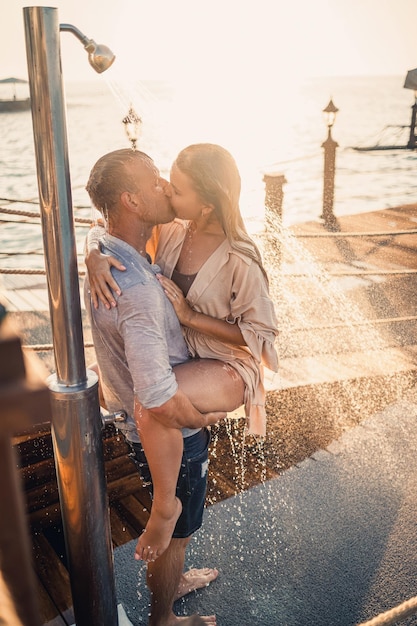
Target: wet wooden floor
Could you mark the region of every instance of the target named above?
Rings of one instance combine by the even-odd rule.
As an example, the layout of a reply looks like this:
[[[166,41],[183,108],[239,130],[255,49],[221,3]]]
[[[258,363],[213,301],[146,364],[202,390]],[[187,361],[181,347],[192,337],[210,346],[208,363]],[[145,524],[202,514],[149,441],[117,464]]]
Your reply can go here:
[[[69,573],[67,567],[57,485],[50,430],[47,428],[40,431],[35,429],[32,434],[28,433],[15,437],[13,441],[20,467],[19,472],[23,485],[32,542],[33,560],[37,583],[37,595],[42,624],[51,622],[56,626],[70,625],[74,623]],[[112,540],[114,549],[138,537],[146,526],[150,509],[150,497],[147,489],[143,486],[133,462],[128,457],[129,449],[123,437],[117,433],[113,426],[106,426],[103,432],[103,443]],[[213,470],[210,477],[207,504],[220,501],[237,493],[241,487],[217,470]],[[267,474],[270,478],[274,473],[269,471]],[[253,482],[259,482],[259,476]]]

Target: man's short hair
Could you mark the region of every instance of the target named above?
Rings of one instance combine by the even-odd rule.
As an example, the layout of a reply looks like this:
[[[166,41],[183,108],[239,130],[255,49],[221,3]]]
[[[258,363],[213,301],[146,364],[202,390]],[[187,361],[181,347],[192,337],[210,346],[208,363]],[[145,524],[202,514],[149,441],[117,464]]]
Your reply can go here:
[[[104,155],[96,162],[91,171],[86,187],[88,193],[93,204],[103,215],[107,219],[113,215],[115,211],[122,193],[126,191],[134,193],[139,191],[137,176],[133,178],[132,169],[128,165],[140,162],[148,166],[155,167],[152,159],[146,153],[128,148],[113,151]]]

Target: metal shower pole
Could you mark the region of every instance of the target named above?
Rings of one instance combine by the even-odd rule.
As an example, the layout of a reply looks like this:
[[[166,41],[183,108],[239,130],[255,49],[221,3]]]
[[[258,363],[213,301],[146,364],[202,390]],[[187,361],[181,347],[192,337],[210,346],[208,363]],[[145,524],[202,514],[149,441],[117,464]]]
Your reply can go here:
[[[118,624],[110,525],[105,477],[97,377],[92,371],[86,371],[85,361],[69,167],[66,122],[61,65],[60,34],[57,9],[48,7],[27,7],[23,9],[37,173],[56,371],[48,381],[52,396],[52,433],[74,611],[77,626],[114,626]]]

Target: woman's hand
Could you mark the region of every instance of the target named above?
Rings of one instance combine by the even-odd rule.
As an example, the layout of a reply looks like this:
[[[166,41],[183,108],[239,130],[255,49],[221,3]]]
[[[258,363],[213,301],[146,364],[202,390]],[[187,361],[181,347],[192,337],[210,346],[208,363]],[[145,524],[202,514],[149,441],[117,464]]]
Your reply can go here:
[[[182,325],[188,326],[190,325],[190,321],[195,313],[193,309],[189,305],[179,287],[171,280],[161,274],[157,274],[157,278],[163,287],[165,293],[172,304],[179,320]]]
[[[113,267],[121,271],[125,271],[126,267],[122,264],[113,256],[103,254],[98,249],[93,249],[85,256],[85,262],[87,267],[89,279],[91,296],[94,308],[98,308],[100,300],[107,309],[116,306],[116,302],[114,297],[113,292],[120,296],[121,291],[117,283],[111,273],[110,268]]]
[[[229,343],[238,346],[245,346],[247,345],[239,326],[236,321],[232,323],[222,319],[218,319],[194,310],[187,302],[178,286],[171,280],[158,273],[157,277],[161,284],[168,298],[173,305],[178,318],[182,325],[195,330],[203,334],[207,335],[224,343]]]

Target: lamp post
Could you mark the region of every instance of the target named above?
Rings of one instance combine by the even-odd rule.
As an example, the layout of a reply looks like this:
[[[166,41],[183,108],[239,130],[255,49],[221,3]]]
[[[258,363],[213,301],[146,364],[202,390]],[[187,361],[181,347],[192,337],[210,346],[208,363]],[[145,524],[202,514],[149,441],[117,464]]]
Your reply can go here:
[[[126,134],[128,139],[131,143],[133,150],[136,150],[136,146],[138,137],[138,128],[142,121],[135,111],[131,104],[127,115],[123,118],[122,122],[124,125]]]
[[[323,189],[323,208],[321,217],[324,221],[325,227],[331,230],[337,230],[337,221],[333,213],[334,194],[335,162],[336,148],[338,147],[338,143],[334,141],[331,134],[331,130],[335,121],[336,115],[339,109],[334,104],[331,98],[329,102],[323,111],[328,129],[328,136],[321,146],[324,150],[324,166]]]
[[[118,623],[110,526],[105,476],[97,376],[91,371],[86,371],[84,350],[79,285],[73,216],[61,64],[60,40],[60,28],[57,9],[48,7],[24,7],[25,32],[37,174],[56,372],[48,381],[52,400],[52,436],[74,611],[77,626],[114,626]],[[100,73],[110,66],[115,57],[108,48],[96,44],[71,25],[64,24],[62,30],[72,32],[83,43],[93,67]]]

